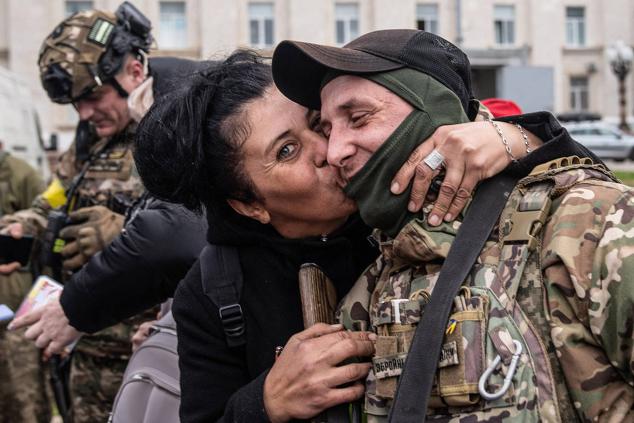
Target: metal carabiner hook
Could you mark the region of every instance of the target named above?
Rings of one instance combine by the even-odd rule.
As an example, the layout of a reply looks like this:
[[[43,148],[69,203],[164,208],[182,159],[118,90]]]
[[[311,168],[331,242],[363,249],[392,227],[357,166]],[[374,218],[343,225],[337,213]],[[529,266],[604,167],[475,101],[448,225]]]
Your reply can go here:
[[[488,379],[500,362],[502,357],[498,354],[489,367],[484,372],[480,378],[478,384],[478,389],[480,394],[485,400],[490,401],[496,400],[502,397],[509,389],[517,367],[518,362],[523,350],[522,344],[518,340],[513,340],[515,347],[515,351],[513,354],[510,365],[502,386],[498,391],[491,393],[487,392],[485,384]]]

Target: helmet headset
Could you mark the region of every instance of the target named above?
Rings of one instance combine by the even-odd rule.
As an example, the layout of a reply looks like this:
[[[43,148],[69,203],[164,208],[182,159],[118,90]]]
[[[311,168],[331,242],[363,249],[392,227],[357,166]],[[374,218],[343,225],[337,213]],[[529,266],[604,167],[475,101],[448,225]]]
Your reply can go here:
[[[52,101],[63,104],[74,103],[88,96],[104,84],[111,84],[122,98],[126,98],[129,94],[114,77],[122,68],[129,53],[142,62],[147,73],[147,53],[153,41],[151,33],[151,21],[126,0],[113,14],[96,10],[79,12],[61,22],[46,39],[40,51],[39,60],[40,74],[43,87]]]

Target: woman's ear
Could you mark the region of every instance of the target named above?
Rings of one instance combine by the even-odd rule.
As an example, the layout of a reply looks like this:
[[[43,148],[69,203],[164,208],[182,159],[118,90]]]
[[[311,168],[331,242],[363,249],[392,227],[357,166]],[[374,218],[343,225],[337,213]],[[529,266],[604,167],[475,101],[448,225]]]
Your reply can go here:
[[[257,201],[248,204],[236,199],[228,199],[227,201],[230,206],[238,213],[244,216],[254,219],[263,224],[267,224],[270,223],[270,216],[267,210],[263,206],[262,204]]]

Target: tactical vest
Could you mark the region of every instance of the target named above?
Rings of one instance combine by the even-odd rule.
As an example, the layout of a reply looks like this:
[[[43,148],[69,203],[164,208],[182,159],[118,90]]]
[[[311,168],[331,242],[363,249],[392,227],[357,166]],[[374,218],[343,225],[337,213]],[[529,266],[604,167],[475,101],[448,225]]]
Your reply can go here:
[[[428,421],[458,422],[473,421],[570,422],[578,419],[556,356],[547,318],[543,277],[540,259],[542,227],[559,206],[555,199],[579,182],[589,179],[615,181],[602,166],[592,165],[591,160],[571,157],[553,161],[536,167],[530,175],[519,182],[509,198],[499,221],[499,226],[492,234],[454,302],[453,310],[447,325],[428,413]],[[417,219],[406,225],[395,239],[384,239],[378,234],[382,256],[367,270],[342,303],[338,315],[340,320],[348,329],[373,331],[378,334],[372,368],[366,381],[365,409],[368,423],[387,421],[387,417],[417,324],[420,320],[454,236],[459,228],[460,222],[445,223],[437,228]]]
[[[134,165],[132,154],[132,140],[134,135],[135,125],[131,124],[123,133],[115,135],[116,139],[103,138],[91,146],[91,158],[85,162],[78,164],[74,146],[61,157],[57,174],[59,180],[57,184],[51,184],[40,200],[41,208],[53,208],[68,204],[70,211],[97,205],[104,206],[116,213],[125,215],[145,191]],[[75,349],[83,354],[101,359],[126,360],[130,357],[130,338],[134,331],[134,326],[155,316],[153,311],[149,310],[120,323],[102,330],[91,336],[83,337]],[[76,184],[76,189],[69,188]],[[64,277],[70,277],[65,272]],[[84,170],[84,175],[79,177]]]
[[[143,193],[143,187],[134,165],[132,154],[131,140],[133,133],[121,135],[122,142],[118,142],[100,152],[91,159],[84,177],[78,187],[72,209],[76,209],[98,205],[102,205],[119,214],[125,214],[132,204]],[[100,147],[105,140],[95,146]],[[72,166],[76,166],[73,156]]]

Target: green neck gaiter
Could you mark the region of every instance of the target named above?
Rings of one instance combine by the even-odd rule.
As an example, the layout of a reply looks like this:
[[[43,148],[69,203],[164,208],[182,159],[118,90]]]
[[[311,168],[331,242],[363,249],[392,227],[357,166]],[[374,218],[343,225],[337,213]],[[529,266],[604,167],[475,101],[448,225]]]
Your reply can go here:
[[[345,190],[346,194],[356,201],[362,218],[369,226],[380,229],[391,237],[395,237],[407,222],[421,214],[408,212],[407,207],[411,192],[411,183],[401,195],[393,195],[390,190],[391,183],[397,172],[409,157],[415,148],[432,135],[438,126],[468,122],[467,117],[458,98],[453,92],[431,77],[421,72],[406,68],[370,75],[359,75],[383,86],[411,104],[415,108],[374,154],[361,170],[351,179]]]

